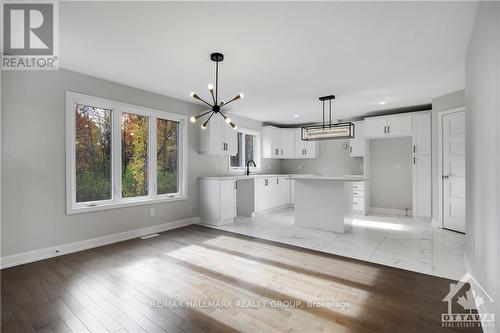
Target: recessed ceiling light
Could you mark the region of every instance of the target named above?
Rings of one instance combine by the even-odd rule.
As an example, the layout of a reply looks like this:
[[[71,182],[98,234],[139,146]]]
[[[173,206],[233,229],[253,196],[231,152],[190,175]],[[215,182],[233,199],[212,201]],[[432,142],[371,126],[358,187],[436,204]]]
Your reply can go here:
[[[377,104],[384,105],[388,102],[384,101],[381,101]]]
[[[300,116],[296,114],[295,113],[294,117],[297,118]]]

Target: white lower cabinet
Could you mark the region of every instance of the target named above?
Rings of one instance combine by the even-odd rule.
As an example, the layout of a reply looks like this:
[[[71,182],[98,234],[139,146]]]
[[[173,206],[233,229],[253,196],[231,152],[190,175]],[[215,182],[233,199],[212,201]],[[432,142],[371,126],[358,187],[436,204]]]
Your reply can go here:
[[[289,176],[271,176],[269,177],[256,177],[252,179],[238,181],[237,200],[238,209],[237,214],[243,216],[251,216],[278,208],[282,208],[291,204],[291,180]]]
[[[363,182],[354,182],[352,186],[353,188],[353,211],[358,214],[365,215],[368,210],[366,197],[365,194],[368,189],[365,181],[361,181]]]
[[[202,223],[216,225],[220,225],[233,222],[237,212],[236,203],[236,197],[237,181],[234,179],[200,179],[199,185],[200,191],[200,218]]]

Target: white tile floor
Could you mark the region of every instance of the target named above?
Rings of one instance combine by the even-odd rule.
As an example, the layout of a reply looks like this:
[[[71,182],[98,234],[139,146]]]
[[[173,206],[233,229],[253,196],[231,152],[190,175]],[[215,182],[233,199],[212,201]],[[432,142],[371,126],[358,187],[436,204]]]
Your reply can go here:
[[[294,225],[294,212],[291,208],[257,216],[253,218],[237,217],[234,223],[228,224],[217,228],[228,231],[260,238],[317,250],[428,274],[454,279],[459,279],[465,272],[463,258],[465,239],[464,235],[450,231],[432,227],[428,219],[380,215],[356,216],[353,222],[352,232],[342,234],[299,227]]]

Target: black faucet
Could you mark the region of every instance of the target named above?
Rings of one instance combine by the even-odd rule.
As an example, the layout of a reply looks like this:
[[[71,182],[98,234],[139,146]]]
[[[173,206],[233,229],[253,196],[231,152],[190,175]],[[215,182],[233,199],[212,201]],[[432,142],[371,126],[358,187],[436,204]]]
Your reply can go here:
[[[249,160],[248,162],[247,160],[246,167],[247,167],[246,171],[246,175],[250,175],[250,171],[249,164],[252,163],[255,168],[256,166],[256,164],[254,160]]]

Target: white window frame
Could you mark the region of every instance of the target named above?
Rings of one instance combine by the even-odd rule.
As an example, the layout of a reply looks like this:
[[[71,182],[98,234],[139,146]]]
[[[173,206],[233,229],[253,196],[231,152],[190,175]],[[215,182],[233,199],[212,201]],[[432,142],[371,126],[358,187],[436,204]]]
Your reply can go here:
[[[73,214],[156,203],[184,200],[188,200],[187,189],[187,165],[188,147],[187,136],[187,116],[111,100],[68,91],[66,91],[66,214]],[[76,203],[76,152],[75,143],[76,139],[75,110],[75,104],[82,104],[112,110],[112,137],[111,176],[112,198],[108,200],[80,203]],[[149,161],[148,165],[148,196],[129,198],[122,198],[121,179],[121,132],[121,113],[131,113],[149,117],[148,150]],[[157,139],[156,126],[157,118],[179,122],[178,151],[178,193],[157,195],[157,173],[156,148]]]
[[[256,142],[254,142],[254,160],[258,166],[256,167],[250,166],[250,170],[256,172],[261,170],[261,131],[245,128],[241,128],[239,127],[236,132],[238,133],[242,133],[244,139],[244,134],[254,135]],[[228,159],[229,172],[239,172],[243,170],[246,170],[246,166],[234,167],[231,166],[231,156],[229,156]],[[244,143],[243,141],[242,148],[242,155],[244,161],[244,156],[245,150]],[[236,147],[237,150],[237,144]]]

